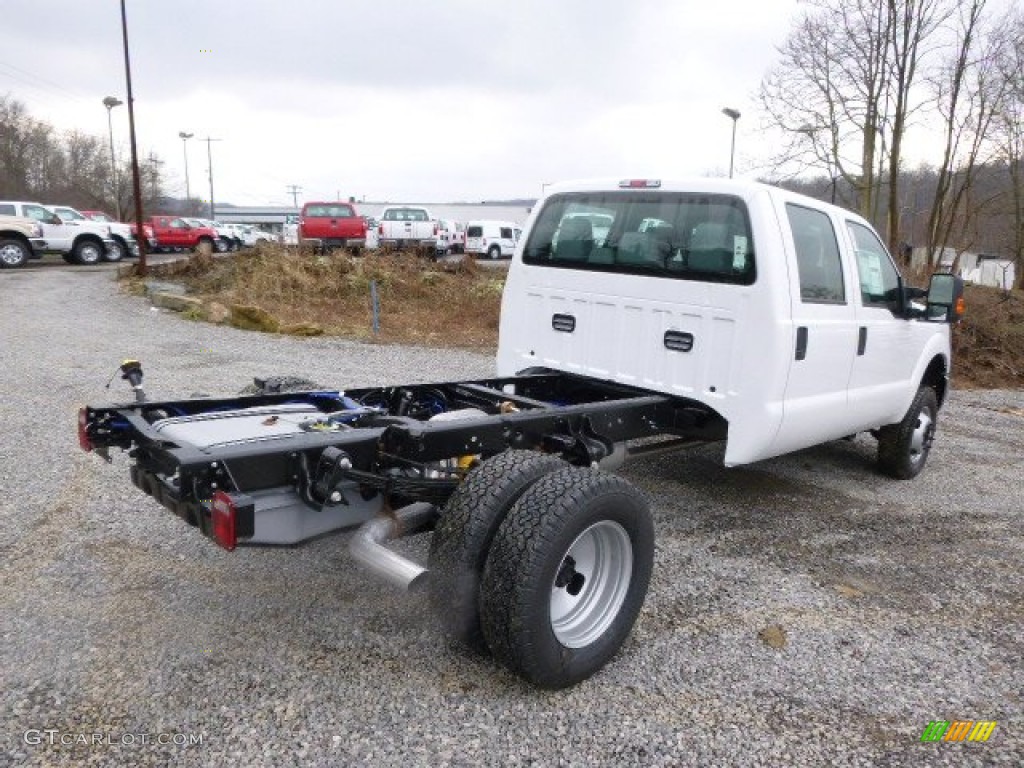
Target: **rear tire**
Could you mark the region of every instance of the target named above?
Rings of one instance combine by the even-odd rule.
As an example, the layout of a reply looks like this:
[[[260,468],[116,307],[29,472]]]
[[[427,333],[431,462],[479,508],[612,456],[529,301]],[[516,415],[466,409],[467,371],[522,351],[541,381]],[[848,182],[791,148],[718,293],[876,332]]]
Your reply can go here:
[[[623,478],[591,470],[571,467],[543,476],[520,497],[499,527],[487,558],[481,585],[480,610],[483,634],[495,658],[536,685],[555,689],[572,685],[594,674],[613,657],[627,637],[641,609],[653,569],[654,531],[651,515],[643,496]]]
[[[99,263],[104,258],[105,252],[104,246],[99,242],[92,240],[81,240],[74,245],[72,252],[72,256],[75,262],[84,265],[93,265]]]
[[[488,249],[487,254],[488,258],[492,260],[498,260],[501,256],[501,248],[498,246],[492,246]]]
[[[31,256],[28,246],[16,239],[2,239],[0,242],[0,267],[5,268],[15,268],[23,266],[28,261]]]
[[[431,600],[446,634],[475,650],[486,651],[479,615],[480,580],[494,535],[505,516],[522,494],[540,478],[566,466],[565,462],[556,456],[523,450],[508,450],[487,460],[471,471],[445,504],[431,539],[429,559]]]
[[[913,479],[923,470],[933,442],[938,412],[938,404],[935,390],[928,385],[919,389],[906,414],[901,422],[883,427],[878,432],[878,446],[877,463],[881,472],[896,479]]]

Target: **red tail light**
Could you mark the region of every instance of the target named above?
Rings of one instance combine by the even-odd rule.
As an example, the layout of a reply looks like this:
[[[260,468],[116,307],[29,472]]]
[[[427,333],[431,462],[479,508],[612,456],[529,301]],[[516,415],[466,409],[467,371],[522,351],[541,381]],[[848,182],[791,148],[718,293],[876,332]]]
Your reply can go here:
[[[378,234],[383,236],[384,232],[384,227],[383,223],[380,223],[378,227]]]
[[[435,237],[438,235],[439,229],[437,224],[435,222],[433,233]]]
[[[80,447],[83,451],[90,452],[94,449],[87,433],[88,419],[88,410],[84,407],[79,409],[78,416],[78,439]]]
[[[229,551],[235,550],[237,544],[236,525],[236,507],[230,495],[219,489],[214,495],[212,501],[212,518],[214,539],[218,545]]]

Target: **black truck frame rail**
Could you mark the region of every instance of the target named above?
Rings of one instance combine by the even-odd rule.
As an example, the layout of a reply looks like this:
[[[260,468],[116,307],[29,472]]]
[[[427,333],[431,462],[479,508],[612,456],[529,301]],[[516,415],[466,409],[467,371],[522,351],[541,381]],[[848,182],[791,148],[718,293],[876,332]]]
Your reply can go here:
[[[219,398],[200,397],[83,408],[79,415],[79,441],[84,450],[94,450],[108,460],[110,447],[130,451],[132,483],[212,538],[211,510],[217,492],[232,493],[237,509],[237,537],[252,536],[253,516],[244,494],[269,488],[290,487],[312,508],[349,503],[337,487],[357,485],[365,499],[381,492],[388,501],[444,503],[473,462],[512,448],[539,450],[557,455],[576,465],[593,465],[625,451],[625,442],[652,438],[628,451],[633,454],[726,438],[727,425],[720,415],[701,403],[564,373],[541,372],[501,378],[333,391],[302,391]],[[310,404],[329,418],[341,415],[341,421],[325,422],[327,428],[203,447],[170,440],[153,426],[162,420],[292,403]],[[435,418],[441,414],[462,412],[458,418]]]

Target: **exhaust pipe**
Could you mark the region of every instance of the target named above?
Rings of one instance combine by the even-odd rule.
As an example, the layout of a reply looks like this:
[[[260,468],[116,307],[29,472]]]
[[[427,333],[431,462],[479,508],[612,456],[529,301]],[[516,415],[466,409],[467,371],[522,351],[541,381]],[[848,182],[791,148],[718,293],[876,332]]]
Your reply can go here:
[[[387,548],[385,542],[427,530],[437,518],[438,510],[435,505],[424,502],[417,502],[393,511],[388,515],[380,515],[364,523],[356,532],[350,542],[349,549],[352,557],[375,574],[404,590],[411,591],[424,587],[427,569]]]

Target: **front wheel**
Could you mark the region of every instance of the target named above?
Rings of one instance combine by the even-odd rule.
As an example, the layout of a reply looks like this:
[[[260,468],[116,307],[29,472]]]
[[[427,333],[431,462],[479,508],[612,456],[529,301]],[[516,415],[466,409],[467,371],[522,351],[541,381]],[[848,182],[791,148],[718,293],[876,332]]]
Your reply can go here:
[[[910,479],[916,476],[923,470],[933,442],[937,422],[938,406],[935,390],[931,387],[925,386],[919,389],[902,421],[881,428],[878,432],[878,467],[884,474],[897,479]]]
[[[111,262],[120,262],[127,254],[126,246],[122,242],[115,240],[111,246],[104,255],[104,260]]]
[[[28,247],[23,243],[14,239],[4,239],[0,241],[0,267],[7,268],[21,267],[30,259],[30,253]]]
[[[480,616],[485,639],[496,659],[534,683],[545,688],[562,688],[577,683],[595,673],[613,657],[627,637],[641,609],[653,569],[654,533],[652,518],[643,496],[629,483],[620,477],[587,469],[568,468],[543,476],[518,499],[498,529],[487,558],[481,583]]]
[[[97,264],[103,259],[105,251],[104,247],[99,242],[91,240],[83,240],[74,245],[72,255],[75,261],[80,264],[87,265]]]

